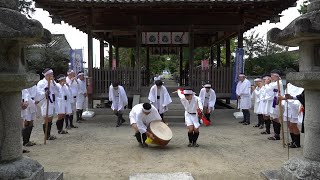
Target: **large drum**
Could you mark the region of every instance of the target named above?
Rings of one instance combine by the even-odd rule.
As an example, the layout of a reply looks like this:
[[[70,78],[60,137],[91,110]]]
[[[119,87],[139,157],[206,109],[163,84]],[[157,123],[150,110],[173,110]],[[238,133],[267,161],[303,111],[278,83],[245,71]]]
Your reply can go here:
[[[148,129],[148,131],[153,134],[154,138],[155,139],[151,142],[153,143],[162,146],[166,146],[172,138],[173,137],[171,129],[164,123],[161,121],[153,121],[149,124]]]

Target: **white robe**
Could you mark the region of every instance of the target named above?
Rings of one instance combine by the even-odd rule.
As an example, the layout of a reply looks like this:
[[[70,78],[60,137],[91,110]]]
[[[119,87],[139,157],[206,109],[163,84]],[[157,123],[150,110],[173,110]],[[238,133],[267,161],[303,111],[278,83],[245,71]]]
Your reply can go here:
[[[203,88],[200,90],[199,97],[203,106],[206,106],[206,104],[208,104],[207,107],[212,111],[214,110],[214,108],[216,101],[216,95],[215,91],[211,88],[210,87],[209,94],[209,99],[206,99],[206,88]]]
[[[136,123],[139,131],[141,133],[145,133],[147,130],[147,128],[152,121],[161,120],[160,114],[158,112],[156,108],[152,105],[151,106],[151,111],[148,115],[144,114],[143,109],[143,103],[139,104],[138,104],[133,107],[129,114],[130,124],[132,124]]]
[[[284,121],[287,121],[287,117],[290,121],[298,122],[299,114],[300,109],[301,105],[300,101],[296,100],[283,100],[282,103],[284,111],[283,110]],[[295,86],[290,83],[287,84],[287,90],[286,88],[285,94],[289,94],[294,97],[300,94],[304,91],[304,88],[299,87]],[[302,120],[301,122],[298,123],[302,123]]]
[[[71,103],[75,103],[76,101],[76,96],[78,95],[79,83],[77,79],[74,79],[73,81],[68,77],[66,77],[66,83],[68,84],[72,94],[71,94],[73,98],[72,100],[71,98]]]
[[[266,102],[265,98],[266,94],[266,89],[265,85],[261,87],[259,91],[259,95],[258,100],[259,98],[259,103],[257,111],[257,114],[266,114],[265,110]]]
[[[272,99],[268,105],[270,109],[269,110],[269,115],[273,118],[279,118],[279,106],[277,105],[274,107],[272,107],[273,104],[273,100],[275,96],[277,97],[279,92],[274,92],[275,89],[279,90],[278,89],[277,81],[274,82],[271,82],[269,85],[268,92],[269,92],[268,94],[273,96],[270,96],[271,100]],[[284,93],[282,81],[280,79],[279,83],[280,87],[280,96],[284,96]]]
[[[260,114],[259,111],[260,97],[261,89],[260,87],[256,87],[254,91],[252,92],[251,97],[254,101],[254,113],[256,114]]]
[[[112,85],[110,85],[109,90],[109,101],[112,101],[112,104],[111,109],[113,110],[120,111],[124,109],[124,108],[128,103],[128,99],[125,91],[123,87],[119,85],[118,88],[117,93],[114,89]]]
[[[249,80],[245,79],[243,82],[239,81],[236,88],[236,92],[237,96],[240,96],[240,107],[238,108],[243,109],[250,109],[251,107],[251,84]]]
[[[161,114],[169,110],[167,106],[172,102],[172,100],[165,86],[162,85],[160,90],[160,94],[157,93],[157,87],[158,86],[154,85],[150,89],[148,98],[151,104],[154,105],[159,112]],[[157,99],[157,96],[160,96],[160,99]]]
[[[49,87],[48,86],[48,81],[44,78],[45,79],[40,80],[37,85],[37,95],[40,101],[41,107],[41,114],[44,118],[46,116],[47,102],[47,100],[45,96],[45,88]],[[57,89],[56,84],[54,81],[50,81],[50,90],[49,88],[50,93],[49,96],[52,102],[49,101],[49,103],[48,116],[51,117],[54,115],[55,111],[55,100],[53,103],[53,94],[57,95]]]
[[[185,123],[187,126],[191,126],[192,124],[195,128],[199,128],[200,126],[200,125],[197,112],[197,108],[200,108],[203,112],[203,106],[201,102],[200,98],[196,97],[198,96],[193,95],[192,100],[189,102],[181,92],[181,90],[178,90],[178,95],[181,101],[181,102],[185,109]]]
[[[85,98],[84,94],[87,93],[86,83],[84,79],[83,81],[79,79],[78,80],[79,86],[78,90],[78,94],[76,100],[76,109],[85,109]]]
[[[59,91],[56,97],[56,102],[57,100],[56,107],[56,113],[59,114],[70,114],[72,111],[71,106],[71,102],[69,90],[67,86],[66,85],[60,86],[62,85],[58,84],[57,85]]]

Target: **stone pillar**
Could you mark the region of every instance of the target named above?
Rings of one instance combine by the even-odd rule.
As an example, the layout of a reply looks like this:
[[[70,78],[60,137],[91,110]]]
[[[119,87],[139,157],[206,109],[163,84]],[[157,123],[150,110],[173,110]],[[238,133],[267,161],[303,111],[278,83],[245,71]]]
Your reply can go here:
[[[17,179],[40,180],[44,179],[44,171],[42,166],[36,161],[22,156],[22,139],[21,132],[22,126],[20,106],[21,98],[21,90],[32,86],[39,81],[39,76],[34,74],[28,74],[25,68],[26,63],[24,59],[21,59],[21,50],[25,45],[34,43],[44,37],[44,30],[41,24],[37,21],[28,19],[18,11],[18,0],[0,0],[0,70],[1,68],[0,75],[0,179]]]
[[[286,74],[287,80],[293,84],[305,88],[305,117],[304,121],[305,127],[305,134],[304,143],[302,143],[303,149],[303,156],[292,158],[283,165],[279,174],[281,179],[288,180],[313,179],[320,179],[320,112],[318,109],[320,101],[320,33],[314,33],[320,31],[320,5],[320,0],[310,0],[307,13],[302,15],[289,24],[287,27],[282,30],[276,28],[272,29],[268,32],[268,37],[270,41],[283,45],[294,46],[299,46],[300,57],[299,68],[299,72]],[[268,177],[268,173],[265,173],[265,176]]]

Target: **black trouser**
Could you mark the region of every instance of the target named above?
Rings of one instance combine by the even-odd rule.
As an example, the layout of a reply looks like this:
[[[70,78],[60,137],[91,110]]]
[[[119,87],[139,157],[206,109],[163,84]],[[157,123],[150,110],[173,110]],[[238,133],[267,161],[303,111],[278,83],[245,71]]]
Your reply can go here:
[[[196,143],[199,136],[199,132],[193,132],[195,131],[191,132],[188,132],[188,135],[189,143],[197,144]]]
[[[266,131],[269,135],[270,134],[271,122],[270,118],[269,120],[268,118],[267,120],[265,120],[266,127]]]
[[[146,139],[147,139],[147,137],[146,133],[143,133],[142,136],[142,140],[141,139],[141,133],[140,132],[136,132],[135,135],[136,138],[139,143],[143,143],[144,144]],[[143,140],[143,142],[142,141]]]
[[[23,145],[27,144],[30,140],[31,132],[32,134],[33,124],[30,122],[29,122],[26,124],[25,122],[25,126],[22,130],[23,141]]]
[[[250,113],[248,109],[243,109],[242,112],[243,112],[244,120],[246,123],[250,123]]]
[[[60,119],[56,121],[56,126],[58,131],[61,132],[63,129],[64,118]]]
[[[263,114],[258,114],[258,126],[263,125],[264,125],[264,123]]]
[[[50,136],[51,132],[52,122],[48,122],[48,126],[47,135],[47,140]],[[46,124],[43,124],[43,130],[45,134],[46,128]]]
[[[273,127],[274,129],[275,137],[279,137],[280,138],[281,124],[279,122],[273,121]]]
[[[77,117],[77,121],[83,120],[82,119],[82,117],[83,109],[77,109],[76,113]]]

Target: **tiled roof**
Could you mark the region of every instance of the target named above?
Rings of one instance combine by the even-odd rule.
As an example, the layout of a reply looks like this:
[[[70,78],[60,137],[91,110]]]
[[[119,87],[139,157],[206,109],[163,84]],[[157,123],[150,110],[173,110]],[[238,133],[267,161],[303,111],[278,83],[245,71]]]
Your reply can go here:
[[[218,2],[227,2],[225,3],[232,2],[265,2],[276,1],[274,0],[55,0],[53,1],[72,2],[79,2],[92,3],[90,2],[97,3],[182,3],[180,2],[187,3],[199,3]]]

